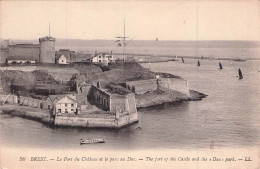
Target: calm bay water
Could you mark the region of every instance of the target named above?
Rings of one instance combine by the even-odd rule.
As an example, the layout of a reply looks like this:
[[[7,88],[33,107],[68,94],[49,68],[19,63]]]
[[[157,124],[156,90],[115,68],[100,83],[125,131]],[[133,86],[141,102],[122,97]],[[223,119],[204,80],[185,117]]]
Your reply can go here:
[[[181,61],[162,63],[154,63],[150,65],[152,71],[168,72],[180,76],[189,81],[189,87],[194,90],[207,94],[209,96],[201,101],[194,101],[173,105],[166,104],[160,107],[143,109],[139,110],[139,123],[118,130],[100,129],[53,128],[50,128],[38,122],[7,115],[0,115],[0,128],[1,146],[17,148],[22,147],[55,149],[123,149],[179,148],[183,149],[206,148],[213,144],[216,147],[249,147],[259,145],[260,131],[260,71],[260,61],[247,61],[245,62],[221,61],[224,70],[218,70],[218,61],[212,60],[200,60],[201,67],[197,67],[197,60],[190,59],[186,59],[184,65]],[[80,146],[79,139],[88,138],[104,138],[107,143]],[[237,75],[238,67],[243,71],[244,79],[238,80]],[[148,67],[148,64],[144,64],[143,67]]]

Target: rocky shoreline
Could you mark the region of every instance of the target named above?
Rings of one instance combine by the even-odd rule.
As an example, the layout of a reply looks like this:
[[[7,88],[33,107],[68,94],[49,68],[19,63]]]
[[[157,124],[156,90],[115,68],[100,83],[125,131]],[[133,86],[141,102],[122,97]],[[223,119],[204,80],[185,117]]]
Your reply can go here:
[[[160,106],[166,104],[177,104],[181,103],[185,101],[197,101],[201,100],[206,97],[208,96],[204,94],[193,90],[190,90],[190,96],[188,96],[179,92],[174,92],[170,93],[157,90],[158,91],[150,92],[149,92],[143,95],[137,95],[136,98],[136,105],[137,109],[155,107]]]

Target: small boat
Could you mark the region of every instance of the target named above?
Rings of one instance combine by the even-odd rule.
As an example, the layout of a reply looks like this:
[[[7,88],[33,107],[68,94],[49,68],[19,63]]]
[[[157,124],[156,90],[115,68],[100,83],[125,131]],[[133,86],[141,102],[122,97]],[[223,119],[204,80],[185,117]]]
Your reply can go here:
[[[200,61],[198,61],[197,65],[199,68],[200,65]]]
[[[247,60],[243,59],[237,58],[238,59],[234,59],[234,61],[239,62],[243,62]]]
[[[105,143],[105,140],[103,139],[93,139],[87,138],[89,139],[82,139],[80,140],[80,144],[87,144],[100,143]]]
[[[238,71],[239,77],[239,79],[242,79],[243,78],[242,71],[241,72],[240,67]]]
[[[223,69],[222,65],[219,61],[219,69]]]

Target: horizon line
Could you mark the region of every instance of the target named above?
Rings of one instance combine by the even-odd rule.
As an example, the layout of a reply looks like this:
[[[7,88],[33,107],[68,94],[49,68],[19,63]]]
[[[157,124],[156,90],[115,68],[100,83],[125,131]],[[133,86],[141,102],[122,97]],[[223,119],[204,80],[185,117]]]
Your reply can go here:
[[[156,41],[156,39],[139,39],[135,40],[132,41],[154,41],[158,42],[163,41],[163,42],[170,41],[185,42],[184,41],[196,42],[201,41],[199,42],[208,41],[238,41],[253,42],[260,42],[260,40],[231,40],[233,39],[229,40],[160,40]],[[63,38],[57,38],[53,37],[56,39],[63,40],[80,40],[85,41],[83,40],[90,41],[99,40],[110,41],[114,41],[117,39],[81,39],[73,38],[69,39]],[[0,39],[7,40],[19,40],[32,41],[37,40],[40,38],[32,39],[18,39],[12,38],[14,39],[10,38],[0,38]]]

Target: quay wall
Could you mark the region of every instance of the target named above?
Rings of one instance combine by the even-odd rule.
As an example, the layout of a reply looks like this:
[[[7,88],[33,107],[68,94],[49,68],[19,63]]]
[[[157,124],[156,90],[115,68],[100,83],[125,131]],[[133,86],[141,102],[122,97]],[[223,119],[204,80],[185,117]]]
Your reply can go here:
[[[38,111],[33,111],[23,110],[22,106],[20,109],[15,109],[14,107],[14,110],[9,110],[3,111],[4,113],[11,114],[11,115],[24,118],[34,120],[47,124],[51,124],[53,123],[53,119],[49,113]]]
[[[112,117],[100,118],[96,117],[96,118],[83,117],[79,117],[75,116],[74,117],[62,116],[56,116],[54,123],[55,126],[65,126],[76,127],[95,128],[119,128],[133,123],[138,122],[138,115],[139,114],[135,113],[134,114],[122,116],[117,121],[116,119]]]
[[[73,127],[94,128],[120,128],[124,126],[129,125],[133,123],[138,122],[138,113],[134,113],[129,115],[125,114],[122,113],[118,119],[116,119],[114,115],[106,115],[102,116],[99,115],[91,117],[76,116],[52,116],[50,113],[37,110],[37,109],[27,110],[25,106],[11,105],[7,105],[9,106],[8,108],[4,108],[0,107],[1,110],[5,113],[20,117],[38,121],[45,124],[50,124],[56,126]]]
[[[138,113],[132,113],[134,114],[127,115],[119,118],[117,122],[117,125],[118,129],[120,127],[124,127],[122,126],[128,125],[133,123],[138,122]]]

